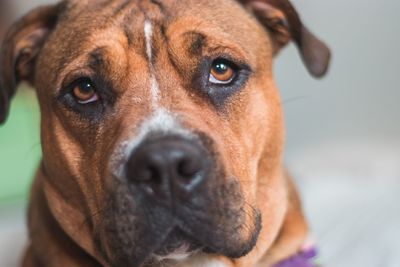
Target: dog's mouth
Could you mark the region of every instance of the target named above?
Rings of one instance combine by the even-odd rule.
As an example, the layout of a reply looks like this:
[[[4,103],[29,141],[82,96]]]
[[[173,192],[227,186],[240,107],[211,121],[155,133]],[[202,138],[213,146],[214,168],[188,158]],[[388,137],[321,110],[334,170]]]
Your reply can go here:
[[[164,213],[156,219],[150,215],[146,218],[128,214],[116,217],[117,220],[128,220],[132,222],[128,225],[115,224],[112,228],[107,230],[106,237],[110,254],[106,256],[114,266],[119,266],[123,263],[130,263],[126,266],[140,267],[145,266],[158,266],[164,264],[174,264],[174,262],[182,262],[199,253],[223,255],[232,258],[239,258],[247,254],[255,246],[261,227],[261,218],[255,209],[250,212],[226,210],[221,209],[221,214],[216,215],[211,208],[210,215],[201,211],[202,216],[198,214],[185,215],[182,219],[183,214],[173,215],[168,212]],[[137,222],[123,217],[135,218]],[[152,224],[158,220],[157,225]]]
[[[103,234],[101,249],[105,256],[112,266],[132,266],[136,267],[149,266],[159,266],[159,263],[182,261],[198,253],[207,253],[223,255],[232,258],[238,258],[244,256],[255,246],[261,226],[260,215],[256,209],[246,209],[248,205],[244,206],[240,198],[234,198],[235,192],[233,185],[229,185],[217,194],[210,189],[209,194],[201,194],[191,202],[183,203],[173,212],[169,205],[163,206],[150,203],[144,198],[140,203],[130,195],[118,194],[119,198],[111,212],[106,216],[102,230]]]
[[[239,258],[250,252],[256,244],[261,227],[261,217],[257,209],[248,204],[241,191],[240,185],[236,179],[228,179],[220,183],[218,179],[210,179],[211,183],[203,184],[195,194],[189,199],[167,198],[163,201],[149,197],[138,187],[129,187],[122,185],[116,188],[112,195],[112,208],[104,218],[101,232],[99,237],[103,241],[100,245],[100,249],[112,266],[132,266],[136,267],[149,266],[157,266],[166,262],[182,261],[198,253],[208,253],[222,255],[232,258]]]

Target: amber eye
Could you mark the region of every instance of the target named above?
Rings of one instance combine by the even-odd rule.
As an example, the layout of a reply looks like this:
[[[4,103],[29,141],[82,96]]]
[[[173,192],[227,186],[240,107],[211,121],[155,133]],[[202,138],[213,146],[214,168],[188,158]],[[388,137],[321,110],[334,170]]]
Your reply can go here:
[[[86,79],[80,81],[78,81],[73,88],[72,93],[77,102],[81,104],[87,104],[95,102],[99,100],[99,97],[91,81]]]
[[[220,59],[216,59],[213,63],[211,68],[209,82],[216,84],[228,84],[232,82],[236,76],[236,72],[235,68],[232,63],[231,63],[226,60]]]

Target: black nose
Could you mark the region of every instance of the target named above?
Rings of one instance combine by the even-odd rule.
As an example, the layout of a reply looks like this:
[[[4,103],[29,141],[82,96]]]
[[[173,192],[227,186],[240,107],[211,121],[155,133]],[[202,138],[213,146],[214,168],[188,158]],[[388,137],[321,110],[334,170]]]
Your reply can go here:
[[[147,193],[160,197],[170,194],[175,194],[188,196],[197,187],[201,184],[207,175],[208,167],[208,159],[206,151],[197,142],[191,141],[178,137],[164,137],[159,139],[144,141],[132,154],[127,165],[127,176],[130,181],[145,188]]]

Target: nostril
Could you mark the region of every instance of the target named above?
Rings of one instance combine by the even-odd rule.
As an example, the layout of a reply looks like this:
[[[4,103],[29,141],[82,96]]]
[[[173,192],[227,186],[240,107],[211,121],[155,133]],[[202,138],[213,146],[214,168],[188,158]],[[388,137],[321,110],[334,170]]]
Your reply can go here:
[[[162,183],[161,179],[162,174],[160,168],[158,168],[154,166],[149,166],[148,169],[149,177],[149,181],[151,181],[156,184],[160,184]]]
[[[144,166],[146,167],[142,167],[140,172],[138,172],[138,177],[136,177],[136,180],[142,182],[148,182],[157,183],[161,183],[161,175],[160,171],[157,167],[151,166]]]
[[[196,161],[192,159],[184,159],[179,162],[177,167],[178,175],[186,179],[191,179],[197,174],[198,174],[201,169],[200,159],[199,161]]]
[[[151,180],[153,176],[152,170],[148,168],[142,168],[138,170],[137,171],[137,172],[129,176],[134,176],[133,178],[138,181],[141,182],[147,182]]]
[[[132,156],[129,160],[127,166],[127,174],[131,181],[139,182],[144,183],[149,183],[157,185],[162,183],[162,177],[166,170],[167,165],[166,164],[165,157],[155,149],[152,147],[145,146],[138,150]]]

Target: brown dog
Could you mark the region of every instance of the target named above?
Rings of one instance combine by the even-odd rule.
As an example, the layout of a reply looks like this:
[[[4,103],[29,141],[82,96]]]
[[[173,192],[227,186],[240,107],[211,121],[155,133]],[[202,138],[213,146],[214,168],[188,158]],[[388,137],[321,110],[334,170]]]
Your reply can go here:
[[[43,159],[34,182],[30,201],[29,224],[31,242],[22,266],[226,266],[269,266],[296,253],[307,236],[307,228],[296,192],[282,165],[283,127],[280,99],[272,77],[272,60],[279,50],[291,40],[295,42],[310,73],[319,77],[326,72],[330,56],[328,48],[304,27],[291,4],[286,0],[186,0],[72,0],[34,10],[15,24],[9,32],[3,45],[1,62],[0,121],[4,121],[10,100],[19,82],[28,81],[36,88],[41,108],[41,130]]]

